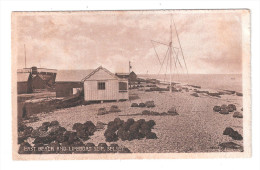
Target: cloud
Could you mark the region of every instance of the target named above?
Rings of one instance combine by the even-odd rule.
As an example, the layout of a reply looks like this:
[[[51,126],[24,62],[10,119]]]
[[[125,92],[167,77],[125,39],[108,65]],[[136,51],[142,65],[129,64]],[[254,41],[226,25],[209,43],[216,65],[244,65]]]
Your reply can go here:
[[[105,66],[112,71],[128,72],[128,62],[132,61],[133,67],[137,73],[146,73],[147,69],[151,73],[158,73],[160,69],[159,63],[155,55],[151,40],[166,42],[170,42],[170,22],[171,14],[166,11],[157,12],[153,11],[142,12],[136,11],[129,12],[123,11],[111,12],[55,13],[51,15],[47,13],[41,13],[41,15],[17,15],[18,47],[18,67],[24,67],[24,44],[26,45],[27,67],[35,66],[42,67],[62,69],[88,69],[97,67],[101,65]],[[241,73],[241,40],[241,23],[240,14],[235,12],[225,13],[211,11],[207,12],[198,12],[194,11],[190,13],[178,11],[174,11],[172,17],[175,22],[188,68],[191,73]],[[156,44],[156,48],[161,61],[164,57],[167,48]],[[180,48],[176,33],[173,28],[173,45]]]

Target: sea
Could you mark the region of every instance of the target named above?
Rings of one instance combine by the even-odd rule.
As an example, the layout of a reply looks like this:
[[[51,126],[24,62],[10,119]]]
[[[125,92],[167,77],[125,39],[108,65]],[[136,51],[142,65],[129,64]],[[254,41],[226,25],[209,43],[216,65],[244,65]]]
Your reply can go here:
[[[193,85],[200,86],[204,89],[223,90],[231,90],[235,91],[242,92],[242,74],[173,74],[172,77],[172,81],[177,83]],[[170,80],[170,75],[168,74],[139,74],[141,75],[137,75],[141,78],[150,78],[159,80],[162,82],[169,82]]]

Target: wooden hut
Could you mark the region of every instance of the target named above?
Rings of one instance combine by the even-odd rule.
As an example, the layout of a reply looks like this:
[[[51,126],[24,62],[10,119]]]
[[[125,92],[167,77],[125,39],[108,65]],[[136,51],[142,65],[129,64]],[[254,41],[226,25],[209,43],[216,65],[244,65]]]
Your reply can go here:
[[[77,93],[83,89],[83,83],[81,80],[93,71],[93,69],[91,70],[59,70],[57,73],[56,78],[55,89],[56,93],[56,97],[68,97],[73,95]]]
[[[17,74],[17,93],[20,94],[32,93],[32,78],[31,73],[27,73],[19,72]]]
[[[85,101],[113,101],[113,100],[117,101],[122,100],[128,100],[129,98],[128,85],[128,80],[126,79],[121,79],[114,74],[109,71],[101,66],[89,74],[82,80],[84,83],[84,97]]]

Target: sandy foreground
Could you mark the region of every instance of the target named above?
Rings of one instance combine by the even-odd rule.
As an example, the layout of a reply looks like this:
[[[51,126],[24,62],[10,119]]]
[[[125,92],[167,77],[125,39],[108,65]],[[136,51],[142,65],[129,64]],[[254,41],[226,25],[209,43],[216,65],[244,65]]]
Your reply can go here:
[[[228,136],[222,135],[226,127],[231,127],[243,135],[243,119],[233,118],[233,112],[227,115],[223,115],[213,111],[213,107],[216,105],[229,104],[235,104],[239,112],[241,112],[242,104],[242,97],[234,95],[222,95],[221,98],[209,96],[205,94],[199,94],[200,97],[195,97],[190,95],[194,91],[186,92],[175,92],[171,94],[168,92],[161,92],[155,91],[151,92],[147,92],[136,89],[130,90],[130,94],[138,96],[140,97],[136,99],[123,102],[115,102],[77,106],[75,107],[57,110],[53,112],[37,114],[39,121],[31,123],[27,123],[28,126],[32,126],[34,129],[40,126],[44,122],[56,120],[64,127],[68,130],[72,130],[73,123],[83,123],[87,121],[91,121],[95,124],[99,121],[104,123],[108,123],[118,117],[121,119],[126,120],[130,118],[137,120],[142,119],[149,120],[153,120],[157,123],[152,131],[156,133],[158,139],[146,139],[127,141],[123,141],[120,139],[116,142],[110,142],[112,143],[116,143],[120,146],[126,146],[131,152],[140,153],[167,153],[190,152],[217,152],[221,151],[219,144],[225,142],[233,142],[243,146],[243,141],[237,141]],[[142,115],[134,116],[130,114],[140,113],[144,110],[147,110],[160,112],[166,112],[172,107],[176,107],[179,115],[175,116],[154,116]],[[106,127],[105,129],[97,131],[85,143],[91,142],[97,145],[102,142],[109,144],[111,143],[105,141],[104,134]],[[149,100],[153,100],[155,104],[155,108],[136,108],[130,107],[132,102],[133,103],[145,102]],[[121,111],[117,113],[111,113],[104,115],[97,115],[99,108],[104,107],[108,110],[113,105],[117,105]]]

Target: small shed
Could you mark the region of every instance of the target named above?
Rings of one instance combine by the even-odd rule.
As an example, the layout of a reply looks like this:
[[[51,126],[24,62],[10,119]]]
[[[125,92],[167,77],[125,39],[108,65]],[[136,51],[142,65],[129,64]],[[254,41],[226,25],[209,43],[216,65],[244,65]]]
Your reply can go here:
[[[32,87],[34,90],[37,89],[45,89],[47,85],[46,81],[45,80],[40,74],[37,74],[33,76],[32,81]]]
[[[27,73],[19,72],[17,74],[17,93],[20,94],[32,93],[32,77],[31,73]]]
[[[108,70],[107,69],[100,66],[89,74],[82,80],[84,83],[84,97],[85,101],[111,101],[116,100],[114,101],[125,100],[129,100],[128,81],[127,79],[121,79],[114,74],[112,73]]]
[[[138,81],[137,80],[137,74],[136,76],[135,72],[132,71],[129,75],[129,81],[134,82]]]
[[[83,83],[81,80],[93,71],[93,69],[91,70],[59,70],[57,73],[56,78],[55,89],[56,93],[56,97],[68,97],[73,95],[76,94],[83,89]]]

